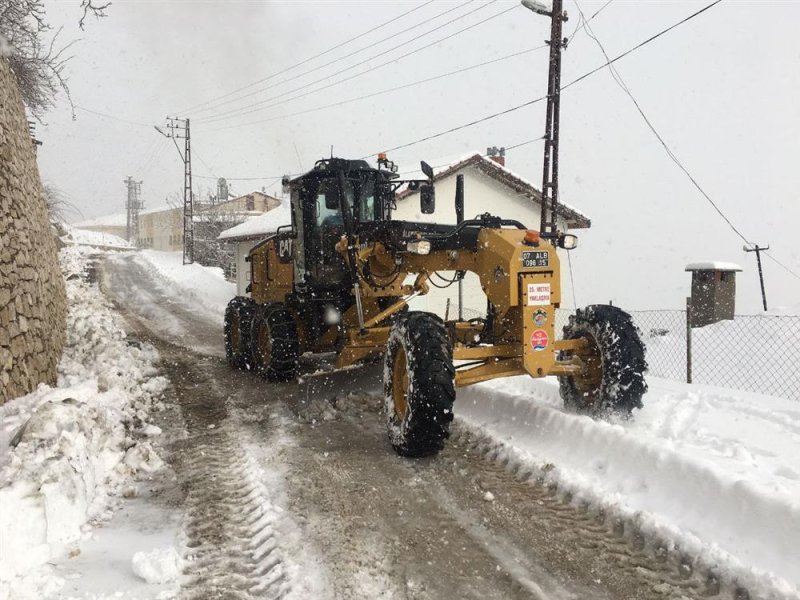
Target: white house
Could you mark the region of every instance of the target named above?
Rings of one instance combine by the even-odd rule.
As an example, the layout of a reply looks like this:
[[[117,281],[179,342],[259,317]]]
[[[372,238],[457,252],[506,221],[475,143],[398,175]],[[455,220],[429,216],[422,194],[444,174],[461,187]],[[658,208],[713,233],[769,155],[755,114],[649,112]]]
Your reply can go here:
[[[456,223],[455,202],[456,175],[464,174],[465,219],[487,212],[500,217],[517,220],[531,229],[539,229],[541,214],[541,193],[530,182],[505,167],[503,156],[487,157],[474,153],[434,173],[436,196],[436,211],[429,215],[420,213],[419,193],[406,191],[398,195],[397,208],[393,213],[393,218],[400,220],[447,223]],[[450,319],[456,314],[458,298],[458,288],[455,284],[445,289],[432,288],[427,295],[416,298],[411,304],[414,309],[432,311],[444,317],[448,298],[450,299]],[[464,316],[468,318],[484,315],[486,310],[486,298],[481,288],[477,275],[468,272],[463,283]],[[590,228],[591,222],[587,216],[571,206],[560,203],[558,226],[560,231]],[[571,289],[568,277],[562,277],[562,299],[571,298]],[[453,272],[441,272],[442,277],[452,278]],[[558,252],[566,264],[565,250]],[[441,280],[434,278],[434,283],[443,284]]]
[[[249,266],[245,260],[250,250],[260,241],[276,232],[279,227],[291,225],[291,213],[287,202],[281,204],[261,215],[253,217],[242,223],[224,231],[219,235],[217,239],[236,244],[236,256],[235,269],[237,285],[237,296],[246,296],[246,288],[249,283],[250,275]],[[243,273],[243,277],[238,275]]]

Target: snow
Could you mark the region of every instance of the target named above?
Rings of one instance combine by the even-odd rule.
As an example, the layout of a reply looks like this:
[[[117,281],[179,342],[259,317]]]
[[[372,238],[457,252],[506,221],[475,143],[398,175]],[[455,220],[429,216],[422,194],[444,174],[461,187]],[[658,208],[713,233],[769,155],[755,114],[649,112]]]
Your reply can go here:
[[[101,226],[124,227],[127,225],[127,212],[121,212],[101,216],[93,219],[86,220],[72,224],[72,227],[79,228]]]
[[[742,271],[742,267],[732,262],[714,261],[703,261],[699,262],[694,262],[686,265],[685,271],[713,270],[722,271]]]
[[[134,573],[148,583],[165,583],[173,581],[177,579],[181,571],[182,560],[173,546],[168,548],[158,549],[148,552],[138,552],[133,555],[132,562],[132,569]]]
[[[455,412],[461,423],[495,441],[494,455],[528,467],[574,496],[573,502],[585,501],[637,522],[643,533],[668,542],[743,584],[752,591],[779,592],[785,597],[800,598],[800,465],[800,405],[789,400],[707,386],[687,385],[651,378],[643,407],[630,421],[606,422],[563,412],[556,381],[516,377],[460,389]]]
[[[182,252],[167,252],[151,250],[143,250],[136,255],[136,260],[155,275],[160,282],[169,289],[171,296],[194,301],[198,309],[204,311],[208,317],[221,324],[227,304],[236,294],[236,284],[225,279],[222,268],[204,266],[197,263],[183,266]]]
[[[267,212],[251,218],[242,223],[224,231],[217,238],[221,240],[247,238],[252,237],[265,236],[275,232],[281,226],[291,224],[291,211],[288,203],[283,203]]]
[[[65,243],[79,245],[109,248],[130,249],[132,248],[131,244],[126,240],[118,236],[101,232],[86,230],[66,225],[65,226],[68,233],[62,239]]]
[[[32,393],[0,406],[0,592],[0,598],[40,598],[57,591],[64,581],[49,571],[47,564],[77,553],[77,544],[90,535],[93,526],[111,517],[110,507],[140,470],[152,472],[161,462],[139,430],[147,426],[148,414],[159,406],[159,398],[168,383],[153,368],[158,355],[150,345],[128,341],[120,321],[96,285],[81,278],[68,276],[83,273],[91,249],[75,246],[61,250],[62,267],[65,272],[69,306],[66,347],[58,369],[57,387],[42,385]]]

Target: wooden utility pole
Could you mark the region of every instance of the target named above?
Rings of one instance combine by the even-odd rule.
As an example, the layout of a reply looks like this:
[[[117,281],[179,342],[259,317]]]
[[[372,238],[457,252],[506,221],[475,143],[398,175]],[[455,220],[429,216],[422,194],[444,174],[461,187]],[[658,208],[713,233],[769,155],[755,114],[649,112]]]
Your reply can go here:
[[[756,243],[752,248],[746,245],[742,248],[746,252],[755,252],[757,260],[758,272],[762,297],[763,308],[765,312],[768,310],[765,289],[761,259],[760,254],[763,251],[769,250],[769,244],[765,247],[759,247]]]

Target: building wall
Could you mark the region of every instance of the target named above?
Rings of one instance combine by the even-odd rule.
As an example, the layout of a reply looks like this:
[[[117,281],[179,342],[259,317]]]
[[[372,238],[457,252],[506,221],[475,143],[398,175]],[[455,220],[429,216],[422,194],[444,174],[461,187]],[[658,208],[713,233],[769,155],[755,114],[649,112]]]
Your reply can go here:
[[[537,203],[503,185],[473,166],[467,166],[459,172],[464,174],[465,218],[472,218],[486,212],[505,218],[515,219],[531,229],[539,229],[541,211]],[[456,220],[454,199],[457,173],[450,176],[436,182],[436,211],[430,215],[421,214],[419,204],[419,195],[415,194],[397,202],[397,210],[393,212],[393,219],[454,224]],[[454,284],[444,290],[432,286],[428,294],[412,299],[411,309],[430,311],[444,317],[448,299],[450,299],[450,319],[457,315],[458,299],[458,285]],[[473,273],[467,273],[464,280],[463,293],[466,319],[484,314],[486,310],[486,298],[477,275]],[[562,305],[571,306],[571,290],[565,251],[558,251],[562,261]],[[453,272],[439,272],[444,277],[450,280],[453,276]],[[566,222],[559,218],[559,229],[566,230]],[[434,279],[437,284],[443,284],[442,280]]]
[[[276,207],[280,204],[280,200],[259,192],[255,192],[242,197],[229,200],[218,205],[220,209],[233,212],[266,212]]]
[[[183,208],[174,208],[167,210],[139,215],[139,236],[138,243],[139,247],[165,251],[181,251],[183,242]]]
[[[30,137],[24,108],[17,86],[6,59],[0,57],[0,404],[30,392],[41,383],[55,384],[56,371],[65,339],[67,303],[63,276],[58,260],[55,238],[51,228],[37,165],[35,151]]]
[[[249,252],[261,240],[246,241],[236,242],[236,271],[235,275],[237,286],[237,296],[249,296],[246,289],[251,280],[250,263],[245,260]]]

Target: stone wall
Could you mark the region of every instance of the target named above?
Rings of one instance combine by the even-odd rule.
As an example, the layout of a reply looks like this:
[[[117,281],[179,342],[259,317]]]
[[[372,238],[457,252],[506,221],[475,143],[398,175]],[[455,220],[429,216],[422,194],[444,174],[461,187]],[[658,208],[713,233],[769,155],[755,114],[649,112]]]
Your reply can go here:
[[[54,384],[65,336],[66,298],[63,276],[59,264],[54,236],[51,232],[33,144],[29,135],[26,117],[19,91],[6,59],[0,56],[0,403],[32,391],[41,382]]]

